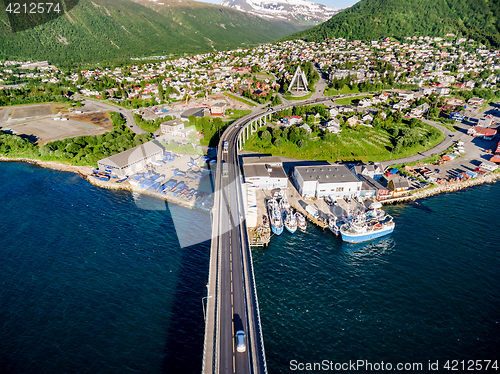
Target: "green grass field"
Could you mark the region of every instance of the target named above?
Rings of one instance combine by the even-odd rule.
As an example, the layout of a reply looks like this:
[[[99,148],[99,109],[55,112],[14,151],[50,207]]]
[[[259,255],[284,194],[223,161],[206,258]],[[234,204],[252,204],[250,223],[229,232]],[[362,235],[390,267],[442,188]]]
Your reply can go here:
[[[434,141],[425,146],[419,145],[404,149],[400,152],[396,154],[391,152],[393,147],[392,137],[385,129],[378,129],[361,126],[359,130],[348,128],[344,128],[340,134],[334,136],[333,141],[327,142],[319,138],[315,140],[309,139],[304,147],[300,148],[294,143],[288,140],[284,140],[282,147],[277,147],[271,143],[265,143],[255,134],[245,143],[244,150],[265,153],[269,153],[273,155],[302,159],[336,162],[337,161],[358,161],[362,162],[377,161],[382,161],[410,156],[430,149],[444,140],[444,134]],[[418,130],[422,133],[427,132],[425,127]],[[405,127],[403,124],[397,127]]]
[[[373,95],[359,95],[359,96],[343,98],[334,100],[335,102],[336,103],[342,105],[351,105],[354,100],[358,100],[358,101],[365,97],[370,97]]]
[[[232,110],[227,110],[226,113],[228,116],[228,118],[233,120],[238,119],[247,115],[251,113],[251,110],[244,110],[230,109]],[[233,114],[230,114],[231,113]]]
[[[254,107],[258,105],[252,101],[251,101],[248,99],[244,98],[231,94],[227,92],[222,93],[226,96],[230,97],[241,102],[251,106]]]

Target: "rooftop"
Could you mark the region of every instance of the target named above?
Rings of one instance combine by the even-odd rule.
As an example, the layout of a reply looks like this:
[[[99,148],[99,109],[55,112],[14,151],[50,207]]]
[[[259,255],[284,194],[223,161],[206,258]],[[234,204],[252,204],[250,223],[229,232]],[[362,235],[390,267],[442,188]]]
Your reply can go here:
[[[345,166],[336,164],[330,164],[332,165],[318,166],[301,166],[295,167],[295,171],[298,172],[304,181],[317,181],[320,183],[329,183],[352,182],[359,182],[355,175]]]
[[[110,166],[117,168],[123,168],[135,162],[151,156],[159,152],[163,152],[163,148],[154,140],[138,146],[117,154],[101,160],[99,162],[105,165]]]

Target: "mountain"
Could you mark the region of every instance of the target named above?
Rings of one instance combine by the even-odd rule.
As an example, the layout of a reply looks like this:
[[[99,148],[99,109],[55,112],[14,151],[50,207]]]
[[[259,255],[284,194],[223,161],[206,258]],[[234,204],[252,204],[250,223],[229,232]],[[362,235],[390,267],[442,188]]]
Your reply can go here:
[[[334,16],[326,22],[310,29],[286,37],[287,40],[294,39],[303,39],[309,41],[321,41],[329,37],[343,37],[350,40],[361,39],[365,40],[387,37],[403,38],[407,36],[443,36],[447,33],[453,33],[459,36],[471,38],[493,46],[500,46],[500,0],[362,0],[350,8]]]
[[[252,46],[262,43],[270,42],[289,34],[304,29],[289,22],[264,20],[260,17],[217,5],[192,1],[164,0],[162,5],[138,0],[80,0],[77,5],[64,15],[34,28],[14,33],[5,12],[0,12],[0,59],[19,60],[45,60],[63,66],[70,66],[81,63],[91,63],[115,60],[128,60],[132,57],[159,55],[168,55],[175,56]]]
[[[305,0],[222,0],[221,5],[225,6],[258,16],[266,19],[285,20],[301,25],[314,25],[326,21],[336,14],[347,8],[334,8]]]

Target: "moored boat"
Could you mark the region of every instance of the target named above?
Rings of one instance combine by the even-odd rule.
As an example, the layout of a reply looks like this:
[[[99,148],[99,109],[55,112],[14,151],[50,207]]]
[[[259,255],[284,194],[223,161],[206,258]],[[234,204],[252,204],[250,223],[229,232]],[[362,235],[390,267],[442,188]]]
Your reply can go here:
[[[373,219],[367,222],[364,215],[358,215],[356,218],[349,222],[344,224],[340,227],[340,232],[344,241],[352,243],[357,243],[370,240],[384,236],[393,232],[395,227],[395,223],[390,215],[386,215],[382,218],[378,219]]]
[[[271,229],[276,235],[280,235],[283,231],[283,223],[280,209],[278,204],[276,200],[274,199],[270,199],[267,204],[269,217],[270,219]]]
[[[341,235],[340,234],[340,228],[344,222],[345,221],[338,221],[336,216],[332,216],[334,217],[329,218],[328,222],[329,226],[329,229],[337,236]]]
[[[287,230],[291,233],[294,234],[297,229],[297,221],[294,214],[292,212],[290,208],[285,210],[283,215],[284,225]]]
[[[307,227],[307,225],[306,221],[304,217],[300,212],[296,212],[295,215],[295,216],[297,223],[298,227],[302,230],[305,231]]]

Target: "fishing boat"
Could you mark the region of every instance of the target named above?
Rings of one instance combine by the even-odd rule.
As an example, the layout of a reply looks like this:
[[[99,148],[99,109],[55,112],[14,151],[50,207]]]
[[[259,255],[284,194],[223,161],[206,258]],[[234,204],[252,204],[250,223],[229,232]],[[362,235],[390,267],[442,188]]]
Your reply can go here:
[[[298,227],[303,231],[305,231],[307,226],[307,224],[305,218],[300,212],[296,212],[295,215],[295,216],[297,223]]]
[[[344,223],[344,221],[338,221],[336,216],[332,216],[334,217],[329,218],[328,222],[329,226],[329,229],[337,236],[341,235],[340,234],[340,228]]]
[[[354,219],[347,223],[343,224],[340,228],[340,232],[344,241],[352,243],[357,243],[366,241],[381,237],[391,233],[394,231],[395,225],[393,218],[389,215],[385,215],[380,218],[367,221],[365,215],[359,214]]]
[[[283,224],[282,217],[279,205],[275,199],[270,199],[267,204],[269,217],[270,219],[271,228],[274,234],[279,235],[283,232]]]
[[[284,210],[283,218],[285,227],[289,232],[293,234],[297,229],[297,221],[290,207],[289,209]]]

